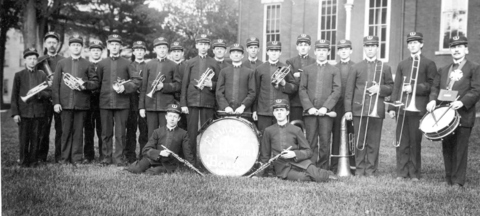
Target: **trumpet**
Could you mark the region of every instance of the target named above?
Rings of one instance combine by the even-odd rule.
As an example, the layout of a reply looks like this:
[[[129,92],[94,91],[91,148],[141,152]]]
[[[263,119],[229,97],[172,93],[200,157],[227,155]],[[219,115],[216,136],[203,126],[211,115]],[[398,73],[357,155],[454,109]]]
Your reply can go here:
[[[367,94],[367,89],[368,81],[366,81],[364,90],[363,95],[361,113],[359,124],[359,128],[358,128],[356,144],[357,144],[357,149],[362,150],[364,150],[366,142],[366,138],[368,133],[369,118],[371,117],[375,118],[379,118],[378,112],[377,109],[380,92],[380,88],[376,94],[375,103],[373,109],[369,113],[367,116],[364,135],[364,138],[361,149],[359,146],[360,142],[359,141],[361,133],[363,114],[365,105],[365,101]],[[377,62],[375,68],[373,79],[372,83],[374,84],[372,85],[380,85],[381,83],[383,68],[383,63],[382,61]],[[380,62],[380,76],[378,84],[375,82],[379,62]],[[374,94],[368,94],[370,97],[369,104],[367,112],[370,111]]]
[[[195,81],[198,83],[194,86],[198,89],[202,91],[205,86],[205,82],[207,79],[210,80],[214,77],[215,73],[211,68],[207,68],[206,70],[201,76],[199,80],[195,79]]]
[[[113,83],[112,87],[115,91],[119,92],[118,91],[121,85],[123,85],[129,82],[131,82],[131,79],[127,80],[122,79],[119,77],[117,77],[117,80]]]
[[[165,75],[160,72],[159,72],[156,77],[154,81],[153,80],[151,87],[152,85],[152,90],[145,96],[147,96],[151,98],[153,98],[153,95],[156,91],[156,86],[161,82],[163,83],[165,79]]]
[[[291,69],[291,65],[289,65],[287,66],[280,67],[272,74],[271,79],[271,83],[275,85],[275,88],[278,88],[279,85],[284,78],[290,73]]]
[[[84,89],[83,85],[84,85],[85,82],[80,78],[75,77],[72,75],[68,73],[62,72],[63,76],[63,80],[66,86],[67,85],[71,90],[75,90],[80,91]]]
[[[347,157],[354,156],[355,154],[355,147],[353,134],[349,133],[347,135],[347,128],[345,115],[344,115],[341,120],[341,124],[340,131],[341,132],[340,139],[339,154],[337,155],[333,155],[332,152],[332,143],[334,142],[331,142],[330,147],[330,160],[332,156],[333,157],[337,157],[339,158],[338,163],[338,167],[336,175],[342,177],[347,177],[352,176],[350,169],[350,165],[349,158]],[[349,149],[351,153],[349,156],[348,151]],[[348,139],[348,143],[347,145],[347,141]]]
[[[48,63],[48,58],[45,58],[40,61],[38,62],[37,63],[35,66],[36,67],[41,64],[43,64],[43,65],[45,69],[45,71],[47,75],[47,79],[51,79],[52,78],[54,74],[50,67]]]
[[[25,96],[21,96],[21,100],[24,102],[27,102],[28,99],[40,92],[49,87],[47,81],[45,81],[43,82],[29,90]]]

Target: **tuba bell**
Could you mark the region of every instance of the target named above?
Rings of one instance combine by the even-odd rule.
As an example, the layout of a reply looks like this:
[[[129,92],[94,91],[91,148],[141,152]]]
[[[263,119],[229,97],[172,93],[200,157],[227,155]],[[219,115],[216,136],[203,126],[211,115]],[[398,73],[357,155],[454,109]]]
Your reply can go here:
[[[52,78],[54,74],[50,67],[48,63],[48,58],[45,58],[43,59],[36,64],[35,67],[40,66],[38,65],[43,64],[43,66],[44,66],[47,77],[47,79],[51,79],[51,76]]]
[[[344,115],[341,120],[340,135],[340,140],[339,153],[340,154],[336,155],[331,154],[330,157],[338,157],[338,166],[336,175],[340,177],[348,177],[352,176],[352,174],[350,170],[350,166],[349,157],[355,155],[355,149],[354,138],[351,134],[347,134],[347,128],[345,115]],[[349,149],[352,153],[350,156],[348,153]],[[332,149],[332,146],[330,146],[330,149]],[[348,139],[348,143],[347,145],[347,141]]]

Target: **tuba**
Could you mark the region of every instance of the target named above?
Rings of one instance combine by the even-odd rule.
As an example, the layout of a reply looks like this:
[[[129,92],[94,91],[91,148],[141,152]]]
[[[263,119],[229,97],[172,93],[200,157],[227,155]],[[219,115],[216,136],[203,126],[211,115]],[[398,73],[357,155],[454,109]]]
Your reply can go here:
[[[117,80],[113,83],[112,88],[116,91],[118,91],[121,85],[123,85],[129,82],[131,82],[131,79],[127,80],[122,79],[119,77],[117,77]]]
[[[165,75],[160,72],[159,72],[156,77],[154,81],[153,80],[151,87],[152,85],[152,90],[145,96],[147,96],[151,98],[153,98],[153,94],[154,94],[156,90],[156,86],[161,82],[163,83],[165,80]]]
[[[29,90],[26,95],[27,96],[21,96],[21,100],[24,102],[27,102],[28,99],[40,92],[49,87],[47,81],[45,81],[43,82]]]
[[[199,80],[194,80],[198,83],[194,86],[198,89],[202,91],[205,86],[205,82],[207,79],[210,80],[214,77],[215,73],[211,68],[207,68],[206,70],[201,76]]]
[[[43,64],[43,65],[45,69],[45,71],[47,75],[47,79],[51,79],[51,76],[52,78],[54,74],[50,67],[48,63],[48,58],[45,58],[40,61],[38,62],[37,63],[35,66],[36,67],[41,64]]]
[[[279,85],[282,80],[290,73],[291,69],[291,65],[289,65],[287,66],[280,67],[272,74],[271,79],[271,83],[275,85],[275,88],[278,88]]]
[[[338,167],[336,175],[340,177],[347,177],[352,176],[352,174],[350,170],[350,166],[349,157],[355,155],[355,147],[353,134],[347,134],[347,128],[345,115],[344,115],[341,120],[340,135],[340,139],[339,154],[337,155],[333,155],[331,154],[332,148],[332,143],[331,141],[330,148],[330,157],[338,157]],[[349,149],[352,153],[350,156],[348,153]],[[348,139],[348,143],[347,145],[347,141]]]
[[[62,72],[63,76],[63,80],[66,86],[68,86],[71,90],[75,90],[80,91],[84,88],[83,85],[85,82],[80,78],[75,77],[72,75],[68,73]]]

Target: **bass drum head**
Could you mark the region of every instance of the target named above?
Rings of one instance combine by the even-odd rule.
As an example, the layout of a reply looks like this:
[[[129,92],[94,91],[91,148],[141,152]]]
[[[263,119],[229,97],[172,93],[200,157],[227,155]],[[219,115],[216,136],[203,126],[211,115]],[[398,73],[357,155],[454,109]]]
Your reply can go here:
[[[447,107],[442,107],[435,109],[433,112],[426,115],[424,117],[421,121],[420,126],[420,130],[427,134],[432,133],[436,133],[446,128],[454,121],[456,116],[456,112],[454,109],[450,109]],[[436,125],[434,120],[436,119],[438,121]],[[434,119],[432,113],[433,113],[435,115]],[[445,112],[445,114],[442,118],[442,116]]]
[[[197,152],[200,160],[205,168],[212,174],[223,176],[242,176],[251,170],[257,159],[259,152],[259,141],[254,129],[251,127],[251,123],[243,119],[231,118],[222,118],[210,124],[200,136],[197,148]]]

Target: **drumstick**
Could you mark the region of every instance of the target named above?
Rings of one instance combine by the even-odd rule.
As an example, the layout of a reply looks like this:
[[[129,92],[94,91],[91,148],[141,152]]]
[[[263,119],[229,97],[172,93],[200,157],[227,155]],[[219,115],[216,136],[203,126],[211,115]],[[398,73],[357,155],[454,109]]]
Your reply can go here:
[[[338,114],[334,111],[329,112],[324,114],[326,116],[332,117],[330,118],[335,118],[337,115]],[[306,113],[303,115],[308,116],[318,116],[314,114],[313,115]]]
[[[439,119],[435,122],[434,126],[439,124],[438,123],[439,120],[440,121],[444,116],[451,108],[451,106],[449,106],[447,110],[441,115]],[[460,96],[458,96],[453,102],[458,100]],[[433,115],[433,112],[432,113]]]

